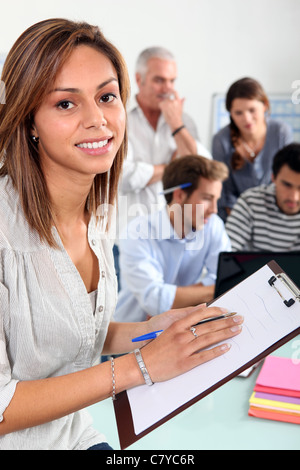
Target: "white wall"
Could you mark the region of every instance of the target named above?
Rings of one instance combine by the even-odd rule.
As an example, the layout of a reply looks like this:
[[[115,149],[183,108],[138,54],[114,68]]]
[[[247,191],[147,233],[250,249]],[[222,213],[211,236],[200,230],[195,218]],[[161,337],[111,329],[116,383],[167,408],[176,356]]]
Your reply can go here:
[[[210,146],[211,107],[212,95],[217,92],[225,92],[233,81],[244,76],[252,76],[260,81],[268,93],[275,92],[292,92],[291,83],[300,78],[300,0],[92,0],[0,0],[0,53],[7,52],[17,37],[30,25],[40,20],[52,17],[64,17],[77,20],[84,20],[99,25],[104,33],[122,52],[127,62],[132,82],[132,91],[136,91],[134,79],[134,66],[137,55],[143,48],[153,45],[162,45],[172,50],[176,55],[179,69],[178,90],[186,99],[185,108],[196,120],[201,138],[205,145]]]

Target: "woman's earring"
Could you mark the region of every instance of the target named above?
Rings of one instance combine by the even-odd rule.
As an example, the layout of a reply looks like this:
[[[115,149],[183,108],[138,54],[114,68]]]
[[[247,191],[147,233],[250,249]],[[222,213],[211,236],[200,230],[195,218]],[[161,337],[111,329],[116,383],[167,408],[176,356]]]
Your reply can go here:
[[[33,136],[31,136],[32,141],[36,144],[40,143],[39,142],[39,137]]]

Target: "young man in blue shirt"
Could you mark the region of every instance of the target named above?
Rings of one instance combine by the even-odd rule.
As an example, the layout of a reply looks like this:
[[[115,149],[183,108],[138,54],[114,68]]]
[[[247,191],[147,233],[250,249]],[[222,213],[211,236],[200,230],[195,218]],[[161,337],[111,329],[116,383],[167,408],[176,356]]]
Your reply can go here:
[[[170,309],[200,304],[213,298],[219,251],[229,251],[231,247],[223,222],[217,214],[217,202],[222,192],[222,183],[228,176],[227,167],[222,163],[199,156],[186,156],[171,162],[166,168],[163,178],[164,192],[170,188],[177,188],[165,194],[167,205],[160,211],[151,212],[148,216],[141,216],[131,221],[119,240],[120,254],[121,288],[114,320],[128,322],[145,320],[149,317]],[[189,187],[179,187],[189,182]]]

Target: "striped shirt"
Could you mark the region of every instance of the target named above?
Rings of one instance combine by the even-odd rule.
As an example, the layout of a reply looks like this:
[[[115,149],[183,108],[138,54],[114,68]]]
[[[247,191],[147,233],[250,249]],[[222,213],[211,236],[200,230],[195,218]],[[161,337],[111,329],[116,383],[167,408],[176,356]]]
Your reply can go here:
[[[226,222],[226,229],[231,241],[233,251],[247,250],[260,251],[271,251],[275,252],[284,251],[300,251],[300,213],[293,215],[287,215],[280,210],[276,202],[275,187],[274,183],[269,185],[262,185],[245,191],[239,198]]]

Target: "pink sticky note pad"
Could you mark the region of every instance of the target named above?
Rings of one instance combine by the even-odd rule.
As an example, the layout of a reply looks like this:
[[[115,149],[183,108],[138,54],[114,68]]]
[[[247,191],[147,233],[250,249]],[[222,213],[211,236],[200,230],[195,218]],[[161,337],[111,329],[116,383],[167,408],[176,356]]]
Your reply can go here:
[[[289,390],[295,392],[300,393],[300,361],[293,360],[289,358],[285,358],[273,356],[268,356],[265,361],[255,384],[260,387],[266,387],[274,389]]]

